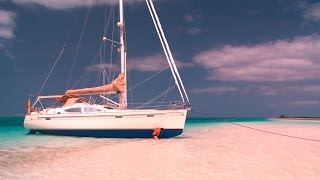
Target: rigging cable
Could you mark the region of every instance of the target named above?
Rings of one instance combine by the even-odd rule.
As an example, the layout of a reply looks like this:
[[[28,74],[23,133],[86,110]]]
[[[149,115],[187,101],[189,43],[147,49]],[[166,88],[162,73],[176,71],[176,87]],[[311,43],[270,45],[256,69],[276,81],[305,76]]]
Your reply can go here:
[[[248,126],[240,124],[233,122],[228,122],[226,121],[224,122],[228,123],[241,127],[257,131],[270,134],[286,137],[291,138],[303,140],[309,141],[318,142],[320,143],[320,140],[307,138],[296,136],[289,135],[275,132],[264,130]],[[201,112],[197,110],[190,110],[196,113],[202,114],[203,115],[208,118],[212,118],[213,117],[208,115],[208,114]]]
[[[152,10],[152,1],[148,0],[146,0],[146,3],[150,13],[152,19],[156,30],[164,52],[167,60],[170,67],[171,72],[173,77],[174,77],[175,83],[178,89],[181,96],[181,98],[183,101],[183,102],[185,101],[180,86],[180,84],[177,79],[176,70],[175,72],[173,65],[174,67],[173,61],[169,58],[171,58],[170,53],[170,49],[166,43],[166,40],[163,33],[162,34],[161,24],[159,24],[159,19],[157,19],[157,15],[154,8]]]
[[[77,82],[73,84],[71,88],[74,88],[80,81],[83,77],[85,74],[86,76],[82,84],[82,87],[85,87],[87,84],[89,80],[89,77],[92,71],[95,71],[95,68],[98,68],[98,71],[100,74],[99,67],[95,66],[94,64],[97,59],[98,59],[99,55],[100,55],[101,58],[101,50],[103,45],[103,41],[101,41],[100,46],[100,47],[95,55],[95,56],[90,64],[87,69],[86,73],[84,73],[80,76],[82,77],[76,81]],[[106,32],[106,31],[108,28],[110,20],[110,16],[111,16],[110,14],[108,19],[106,13],[107,6],[107,3],[106,2],[105,16],[103,32],[103,36],[105,36]],[[100,76],[97,76],[96,82],[95,84],[96,86],[99,85],[98,81]],[[113,11],[113,7],[111,7],[111,12]],[[100,58],[100,63],[102,63],[102,61]],[[103,65],[102,68],[104,69]]]
[[[169,68],[169,66],[166,67],[153,75],[151,77],[147,78],[134,86],[127,90],[129,91],[140,85],[145,82],[151,79],[165,70]]]
[[[66,43],[65,43],[61,50],[59,55],[50,71],[46,78],[46,79],[41,88],[39,91],[37,96],[39,96],[41,93],[44,87],[47,82],[47,81],[49,78],[56,65],[60,58],[63,53],[66,46]]]
[[[129,82],[129,86],[130,88],[132,83],[131,82],[131,77],[128,69],[127,71]],[[133,106],[133,92],[131,89],[130,94],[131,102],[131,106]]]
[[[113,65],[113,61],[114,45],[114,34],[115,30],[114,26],[115,22],[114,9],[115,0],[114,3],[112,7],[113,7],[112,10],[112,25],[113,23],[112,27],[111,38],[112,40],[110,46],[110,64]],[[115,69],[111,78],[111,76],[113,67],[111,65],[109,72],[109,77],[108,75],[109,81],[109,83],[111,83],[115,76],[115,71],[116,73]],[[117,61],[114,67],[117,65],[119,59],[117,59]]]
[[[114,13],[114,6],[115,2],[114,0],[113,5],[110,6],[110,11],[107,17],[107,12],[108,4],[106,0],[105,5],[105,13],[104,17],[105,17],[104,21],[103,38],[106,38],[106,36],[109,26],[111,19]],[[103,68],[103,81],[102,83],[103,85],[106,84],[106,76],[108,79],[108,84],[111,80],[109,79],[111,78],[106,75],[106,69],[104,65],[104,64],[106,61],[106,39],[103,39],[103,44],[100,45],[100,51],[101,49],[103,50],[103,54],[100,60],[100,62]],[[112,67],[111,65],[113,64],[110,64],[110,72]]]
[[[115,13],[114,9],[115,1],[114,2],[112,10],[112,29],[111,36],[112,42],[111,40],[110,47],[110,63],[111,67],[110,68],[108,77],[109,79],[109,83],[110,83],[115,79],[116,73],[116,68],[119,62],[120,58],[120,54],[118,52],[117,55],[118,55],[116,61],[114,65],[113,66],[114,52],[114,46],[115,48],[114,42],[116,41],[112,41],[114,40],[115,28]],[[110,94],[106,97],[111,99]],[[112,72],[113,69],[113,74]]]
[[[82,30],[79,41],[78,42],[78,43],[75,55],[73,61],[71,69],[67,83],[67,89],[68,89],[71,77],[74,67],[75,63],[78,53],[78,51],[80,47],[80,45],[83,35],[86,25],[89,14],[92,6],[93,0],[91,0],[90,3],[90,5],[87,12],[84,24]]]
[[[165,55],[169,55],[169,57],[168,61],[170,65],[171,68],[173,68],[172,71],[174,72],[173,74],[175,78],[179,92],[184,103],[185,101],[184,97],[186,98],[188,104],[190,107],[190,102],[187,94],[182,81],[179,73],[175,63],[168,43],[158,16],[153,4],[153,2],[152,0],[146,0],[148,7],[156,28],[158,27],[158,28],[157,32],[161,41],[163,47],[163,42],[165,46],[162,48],[168,53]],[[180,87],[180,85],[184,93],[184,96],[183,95],[181,91]],[[176,80],[177,77],[179,81]],[[159,31],[160,29],[160,33],[159,35]],[[149,3],[147,2],[149,1]],[[150,8],[151,6],[151,10]]]
[[[89,71],[88,71],[85,73],[86,75],[85,79],[82,84],[82,87],[85,87],[87,84],[89,80],[91,73],[91,72],[95,71],[95,67],[96,68],[100,69],[98,68],[100,67],[96,67],[94,64],[97,59],[98,59],[100,51],[100,48],[95,55],[95,56],[91,62],[89,66]],[[97,80],[98,81],[97,79],[95,84],[97,84]],[[72,86],[75,87],[75,86],[76,85]],[[100,72],[99,70],[98,72]],[[98,79],[98,76],[97,77]]]
[[[138,107],[138,109],[142,108],[151,103],[152,103],[158,99],[165,95],[171,91],[175,88],[175,85],[172,86],[160,94],[156,96],[147,102]]]
[[[159,103],[159,108],[161,106],[167,96],[168,93],[166,93],[163,98],[160,104]],[[167,91],[168,90],[169,90],[170,87],[172,82],[172,75],[169,83]]]

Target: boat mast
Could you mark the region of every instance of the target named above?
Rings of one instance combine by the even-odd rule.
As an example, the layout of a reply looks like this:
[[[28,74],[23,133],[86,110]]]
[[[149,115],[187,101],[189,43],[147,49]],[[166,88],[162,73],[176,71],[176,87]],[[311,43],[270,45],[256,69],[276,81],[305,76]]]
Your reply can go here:
[[[119,103],[121,108],[126,108],[127,106],[127,86],[126,69],[126,62],[125,49],[124,32],[124,19],[123,4],[123,0],[119,0],[119,15],[120,19],[117,25],[119,27],[120,35],[120,51],[121,69],[121,73],[124,73],[125,77],[125,88],[124,92],[120,94],[120,98]]]

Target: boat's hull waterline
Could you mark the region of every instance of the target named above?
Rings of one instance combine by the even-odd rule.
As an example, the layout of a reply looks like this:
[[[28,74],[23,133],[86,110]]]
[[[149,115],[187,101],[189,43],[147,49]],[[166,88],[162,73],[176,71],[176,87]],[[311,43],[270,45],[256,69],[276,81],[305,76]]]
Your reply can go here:
[[[37,130],[37,132],[44,134],[54,135],[65,136],[85,137],[89,137],[110,138],[152,138],[153,130],[154,129],[131,129],[117,130],[108,129],[104,130]],[[163,129],[158,137],[163,138],[169,138],[177,136],[183,133],[183,129]]]
[[[168,138],[180,135],[183,131],[187,113],[187,109],[182,109],[180,110],[125,110],[109,112],[80,114],[43,114],[39,113],[27,115],[25,118],[24,124],[25,128],[32,130],[32,132],[37,132],[45,134],[70,136],[93,137],[120,138],[149,138],[153,137],[154,130],[158,128],[161,130],[159,136],[161,138]]]

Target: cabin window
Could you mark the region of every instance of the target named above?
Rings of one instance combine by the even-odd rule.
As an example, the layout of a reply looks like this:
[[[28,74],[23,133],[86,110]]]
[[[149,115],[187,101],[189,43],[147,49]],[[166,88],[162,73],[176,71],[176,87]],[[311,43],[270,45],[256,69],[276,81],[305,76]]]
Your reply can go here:
[[[98,112],[102,110],[92,107],[84,107],[84,112]]]
[[[69,109],[64,110],[67,112],[81,112],[81,108],[71,108]]]

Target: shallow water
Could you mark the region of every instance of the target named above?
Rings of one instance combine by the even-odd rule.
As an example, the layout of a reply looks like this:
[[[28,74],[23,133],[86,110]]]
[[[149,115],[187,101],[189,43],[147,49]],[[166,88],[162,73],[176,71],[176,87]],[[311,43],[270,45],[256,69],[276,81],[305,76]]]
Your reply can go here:
[[[320,121],[276,121],[264,119],[189,119],[183,134],[177,138],[156,140],[148,139],[116,139],[94,138],[81,138],[54,136],[38,135],[26,136],[27,131],[22,126],[22,117],[14,117],[15,121],[8,122],[9,118],[1,118],[0,119],[0,179],[138,179],[278,179],[320,179],[320,142],[297,139],[265,133],[245,128],[229,123],[230,121],[259,129],[301,137],[320,140]]]

